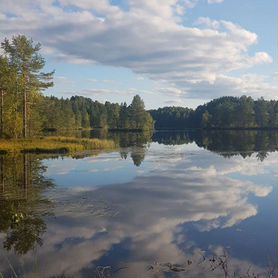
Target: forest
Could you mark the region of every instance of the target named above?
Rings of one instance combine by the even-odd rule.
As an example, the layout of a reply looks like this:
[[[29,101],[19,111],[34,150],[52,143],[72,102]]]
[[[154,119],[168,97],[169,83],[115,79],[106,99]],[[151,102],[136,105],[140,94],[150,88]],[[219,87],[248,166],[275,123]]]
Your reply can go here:
[[[272,100],[269,101],[262,98],[255,100],[248,96],[234,97],[228,96],[215,99],[203,105],[198,106],[195,110],[182,107],[166,107],[149,111],[155,122],[155,128],[158,129],[172,129],[170,130],[193,128],[214,129],[278,129],[278,101]]]
[[[89,128],[101,128],[113,130],[140,131],[145,131],[152,130],[154,125],[153,120],[149,113],[145,111],[144,101],[137,94],[133,99],[129,106],[125,103],[119,104],[106,101],[104,104],[81,96],[74,96],[69,99],[59,99],[55,97],[44,97],[42,103],[40,111],[42,116],[41,121],[41,127],[45,130],[72,129],[81,128],[85,129]]]
[[[144,101],[138,95],[134,96],[131,104],[114,104],[107,101],[103,104],[84,97],[75,96],[68,99],[59,99],[53,96],[49,97],[43,95],[42,91],[53,86],[53,80],[54,71],[46,73],[42,71],[45,65],[45,60],[40,54],[41,44],[34,44],[33,40],[22,35],[14,36],[11,40],[6,39],[1,43],[0,70],[0,134],[1,138],[31,138],[39,134],[44,130],[91,128],[95,127],[122,130],[127,130],[144,131],[153,129],[153,120],[149,113],[145,111]]]

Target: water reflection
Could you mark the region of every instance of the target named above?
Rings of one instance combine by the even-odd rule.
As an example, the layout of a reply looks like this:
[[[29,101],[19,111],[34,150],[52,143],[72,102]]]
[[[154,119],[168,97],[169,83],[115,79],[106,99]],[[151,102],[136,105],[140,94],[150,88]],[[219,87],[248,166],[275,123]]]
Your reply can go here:
[[[140,166],[144,159],[146,150],[151,142],[156,142],[165,145],[180,145],[189,144],[194,142],[197,146],[219,154],[225,157],[229,157],[240,154],[244,158],[256,153],[258,159],[262,161],[266,158],[269,152],[278,151],[278,132],[274,130],[267,131],[265,130],[221,130],[205,130],[171,131],[161,131],[141,133],[135,132],[130,133],[124,132],[110,132],[104,129],[94,129],[96,130],[74,131],[64,131],[63,136],[72,136],[90,138],[110,139],[116,142],[119,147],[123,148],[120,152],[121,158],[126,158],[129,153],[134,157],[134,165]],[[140,155],[138,152],[138,147],[140,148]]]
[[[158,131],[154,133],[138,133],[112,132],[97,130],[95,131],[91,131],[90,134],[83,134],[83,136],[87,136],[101,138],[106,138],[114,140],[119,146],[125,149],[120,152],[122,158],[126,158],[130,152],[135,166],[140,166],[144,159],[146,150],[148,147],[150,142],[156,142],[165,145],[178,145],[189,144],[194,142],[198,147],[206,149],[219,154],[225,157],[230,157],[236,155],[240,155],[244,158],[248,157],[255,153],[258,159],[262,161],[267,157],[269,152],[278,151],[278,132],[274,131],[237,130],[209,131],[193,130],[172,132],[174,131]],[[140,148],[139,152],[136,146]],[[126,150],[129,146],[130,150]]]
[[[12,249],[19,254],[24,254],[38,245],[42,245],[42,236],[46,229],[46,225],[43,219],[44,216],[50,213],[50,201],[43,197],[42,193],[45,189],[53,186],[50,180],[46,179],[43,175],[46,169],[38,158],[28,154],[20,155],[0,156],[0,181],[1,185],[0,202],[0,231],[4,236],[3,247],[8,250]]]
[[[150,143],[136,139],[132,146],[128,144],[118,152],[100,154],[95,157],[53,159],[34,156],[18,157],[15,163],[11,163],[13,157],[6,157],[2,160],[5,185],[5,192],[1,196],[2,200],[13,202],[12,196],[22,196],[26,208],[23,215],[28,211],[32,219],[36,217],[46,223],[34,233],[35,237],[28,232],[37,230],[20,219],[22,226],[21,233],[15,233],[14,238],[31,238],[34,244],[24,252],[20,252],[12,245],[17,254],[3,248],[0,255],[10,259],[17,273],[24,269],[24,277],[110,277],[223,277],[227,274],[233,277],[252,277],[252,273],[261,277],[272,277],[266,272],[278,263],[277,214],[277,165],[278,155],[273,137],[251,136],[256,144],[247,144],[245,150],[231,134],[226,150],[224,143],[216,148],[219,139],[202,135],[202,139],[194,139],[199,146],[203,141],[207,143],[200,148],[193,143],[176,145],[172,142],[187,139],[183,133],[173,138],[173,133],[168,136],[152,137],[155,142]],[[4,243],[15,219],[9,215],[5,230],[2,226],[0,240]],[[6,276],[12,276],[12,271],[5,260],[0,260],[0,271]],[[258,160],[259,150],[269,154]],[[10,207],[2,203],[1,214]],[[27,184],[27,194],[18,187]],[[220,156],[201,148],[214,149]],[[241,155],[235,154],[238,147]],[[35,247],[44,242],[40,249]],[[132,170],[135,175],[129,176]],[[104,187],[102,181],[107,180]],[[18,173],[14,179],[13,173]],[[7,180],[11,181],[7,187]]]
[[[278,149],[278,132],[274,131],[255,131],[253,130],[249,131],[239,130],[235,131],[231,130],[217,131],[208,131],[194,130],[196,131],[168,132],[155,132],[152,138],[154,142],[169,145],[180,145],[195,142],[198,146],[214,152],[219,153],[225,157],[229,157],[236,154],[240,154],[244,158],[251,155],[253,152],[257,152],[259,160],[262,160],[266,157],[268,152],[277,151]]]

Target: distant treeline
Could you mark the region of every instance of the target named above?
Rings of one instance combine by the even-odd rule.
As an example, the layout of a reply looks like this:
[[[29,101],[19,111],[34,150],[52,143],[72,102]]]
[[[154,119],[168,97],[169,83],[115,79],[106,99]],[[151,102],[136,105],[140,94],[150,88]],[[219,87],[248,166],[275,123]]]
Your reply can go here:
[[[44,116],[42,119],[42,128],[47,129],[61,129],[84,128],[103,128],[121,130],[128,130],[145,131],[153,129],[153,120],[149,113],[145,111],[143,100],[137,95],[133,99],[130,105],[124,103],[120,104],[116,103],[111,103],[107,101],[103,104],[97,101],[93,101],[92,99],[79,96],[74,96],[69,99],[59,99],[55,97],[44,97],[41,110]]]
[[[29,106],[28,125],[28,136],[31,137],[39,134],[44,131],[53,131],[79,129],[101,128],[128,131],[147,131],[152,130],[154,125],[153,120],[149,113],[145,111],[143,101],[138,95],[134,97],[132,102],[129,106],[125,103],[121,104],[115,103],[105,102],[105,104],[80,96],[74,96],[67,99],[38,95],[36,101],[36,106]],[[22,129],[12,129],[9,124],[14,124],[13,120],[11,122],[6,118],[10,115],[4,111],[3,116],[4,120],[3,127],[4,137],[15,138],[22,137]],[[9,111],[9,107],[5,107],[5,111]],[[19,113],[18,117],[22,116]]]
[[[251,97],[244,96],[240,97],[223,97],[213,100],[206,104],[198,106],[195,110],[182,107],[166,107],[155,110],[151,110],[149,111],[155,122],[155,129],[169,129],[173,130],[178,129],[194,128],[219,129],[236,129],[243,128],[241,129],[272,128],[278,128],[278,101],[270,100],[272,101],[267,101],[262,98],[254,101]]]

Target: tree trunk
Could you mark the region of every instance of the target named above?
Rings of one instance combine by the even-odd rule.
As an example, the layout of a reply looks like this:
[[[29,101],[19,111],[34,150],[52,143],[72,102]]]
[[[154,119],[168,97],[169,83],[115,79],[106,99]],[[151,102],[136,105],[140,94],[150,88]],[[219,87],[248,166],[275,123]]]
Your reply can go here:
[[[0,120],[0,137],[3,138],[3,134],[4,130],[3,126],[3,122],[4,106],[4,92],[5,91],[1,90],[1,102],[0,107],[1,105]]]
[[[27,92],[25,88],[23,99],[23,136],[25,140],[27,137]]]
[[[0,170],[1,172],[0,177],[2,188],[2,194],[4,198],[5,188],[4,173],[4,160],[3,156],[0,156]]]

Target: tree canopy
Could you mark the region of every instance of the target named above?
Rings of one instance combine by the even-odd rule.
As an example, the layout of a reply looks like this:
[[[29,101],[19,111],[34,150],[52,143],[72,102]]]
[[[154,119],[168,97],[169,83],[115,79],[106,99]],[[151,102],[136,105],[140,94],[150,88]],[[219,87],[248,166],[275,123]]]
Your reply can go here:
[[[31,38],[29,39],[23,35],[13,36],[11,40],[6,39],[1,43],[1,47],[4,53],[0,56],[2,68],[0,72],[0,81],[4,80],[1,87],[1,136],[3,137],[4,133],[16,138],[21,136],[25,138],[29,136],[37,124],[38,110],[36,106],[39,102],[40,94],[41,90],[53,86],[52,78],[54,72],[46,73],[41,71],[45,65],[45,61],[39,53],[41,46],[38,42],[35,46]],[[31,126],[29,129],[29,123]]]
[[[155,121],[155,129],[179,129],[194,128],[217,129],[236,129],[240,128],[244,129],[269,128],[278,128],[278,102],[273,100],[268,101],[261,98],[257,100],[254,100],[250,97],[245,96],[239,97],[232,97],[228,96],[215,99],[203,105],[198,106],[195,110],[181,107],[166,107],[155,110],[151,110],[149,111]]]

